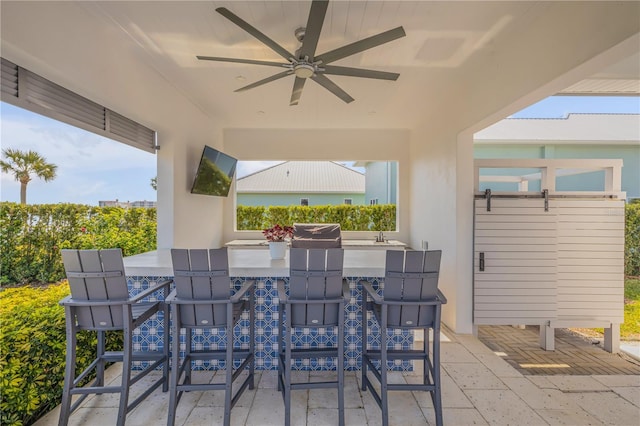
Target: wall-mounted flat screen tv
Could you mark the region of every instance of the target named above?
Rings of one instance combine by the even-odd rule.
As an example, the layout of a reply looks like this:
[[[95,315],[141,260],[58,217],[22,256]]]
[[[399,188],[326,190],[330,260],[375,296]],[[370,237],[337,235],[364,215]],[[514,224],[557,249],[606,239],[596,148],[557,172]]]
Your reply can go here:
[[[231,184],[238,160],[209,146],[205,146],[202,155],[191,191],[194,194],[200,194],[216,196],[228,196]]]

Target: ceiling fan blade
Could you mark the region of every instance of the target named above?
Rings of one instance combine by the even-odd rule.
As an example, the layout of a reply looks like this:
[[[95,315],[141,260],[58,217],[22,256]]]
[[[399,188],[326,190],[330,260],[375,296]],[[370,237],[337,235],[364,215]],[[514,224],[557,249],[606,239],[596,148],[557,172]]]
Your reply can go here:
[[[314,56],[325,17],[328,4],[328,0],[314,0],[312,3],[305,31],[305,33],[300,51],[300,59],[307,57],[312,60]]]
[[[248,90],[262,85],[282,78],[287,76],[293,73],[293,71],[288,70],[271,76],[235,90],[234,92],[240,92]]]
[[[226,58],[218,57],[202,56],[198,55],[197,59],[201,60],[212,61],[228,62],[249,64],[262,65],[281,67],[285,67],[290,64],[267,61],[263,61],[246,59]]]
[[[303,88],[305,84],[306,80],[305,78],[296,77],[295,79],[290,102],[290,106],[298,105],[299,100],[301,96]]]
[[[327,64],[363,51],[386,43],[405,36],[406,34],[402,26],[370,37],[369,37],[320,55],[314,58],[314,62],[319,61],[323,64]]]
[[[224,7],[220,7],[215,10],[228,19],[263,43],[283,57],[288,60],[294,56],[294,55],[289,52],[277,43],[271,39],[254,27]]]
[[[355,100],[342,89],[329,79],[322,74],[318,73],[310,77],[316,82],[328,90],[341,99],[346,103],[349,103]]]
[[[325,74],[367,78],[387,80],[397,80],[400,74],[388,72],[365,69],[328,65],[323,67]]]

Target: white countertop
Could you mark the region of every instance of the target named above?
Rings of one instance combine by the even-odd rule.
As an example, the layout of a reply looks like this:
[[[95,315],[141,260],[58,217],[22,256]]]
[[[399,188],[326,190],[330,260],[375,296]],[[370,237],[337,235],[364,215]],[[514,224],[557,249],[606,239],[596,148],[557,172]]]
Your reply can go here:
[[[288,249],[284,260],[272,260],[268,250],[262,250],[235,248],[228,252],[229,256],[230,276],[235,277],[289,277],[289,256]],[[349,249],[344,251],[344,260],[343,277],[383,277],[385,272],[386,250]],[[124,258],[125,271],[128,276],[173,276],[173,271],[170,253],[169,249],[161,249]]]
[[[396,240],[387,240],[383,242],[377,242],[373,239],[368,240],[360,239],[343,239],[341,243],[344,249],[369,249],[373,248],[378,249],[403,249],[407,246],[406,243]],[[225,246],[232,249],[241,248],[265,248],[268,246],[268,242],[264,239],[255,240],[247,239],[245,240],[233,240],[226,243]]]

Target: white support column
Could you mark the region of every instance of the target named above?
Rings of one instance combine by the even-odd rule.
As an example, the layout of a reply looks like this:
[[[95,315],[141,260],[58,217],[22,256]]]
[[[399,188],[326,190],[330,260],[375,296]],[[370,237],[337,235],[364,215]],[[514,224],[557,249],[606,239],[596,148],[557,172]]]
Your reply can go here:
[[[607,352],[614,353],[620,353],[620,324],[611,324],[609,328],[604,328],[604,348]]]
[[[478,192],[480,187],[480,167],[476,164],[478,163],[474,162],[474,192]]]
[[[610,192],[621,192],[621,180],[622,182],[621,173],[621,167],[611,166],[613,167],[605,167],[605,185],[604,190]]]
[[[543,179],[542,181],[541,190],[547,189],[550,193],[554,193],[556,190],[556,168],[552,165],[547,166],[542,172]]]
[[[540,331],[539,344],[541,348],[547,351],[551,351],[555,350],[555,337],[554,333],[555,329],[548,324],[550,323],[540,324]]]

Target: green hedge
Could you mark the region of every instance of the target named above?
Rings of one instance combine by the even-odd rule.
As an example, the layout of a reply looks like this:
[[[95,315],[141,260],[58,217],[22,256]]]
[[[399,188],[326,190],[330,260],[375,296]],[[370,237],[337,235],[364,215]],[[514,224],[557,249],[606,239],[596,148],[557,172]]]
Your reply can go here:
[[[55,282],[65,277],[59,250],[63,248],[106,248],[121,247],[125,256],[156,250],[156,210],[139,208],[125,209],[114,207],[103,208],[71,204],[41,205],[22,205],[3,201],[0,205],[0,227],[2,234],[0,241],[0,284],[18,284]],[[239,206],[237,210],[237,230],[254,230],[266,228],[276,223],[290,225],[296,222],[311,223],[341,223],[343,231],[392,231],[396,229],[396,205],[359,206],[349,205],[321,206],[259,207]],[[640,276],[640,203],[627,204],[626,220],[625,274],[632,276]]]
[[[0,284],[19,284],[55,282],[65,277],[59,250],[63,248],[107,248],[120,247],[127,256],[156,249],[156,210],[139,208],[125,209],[114,207],[103,208],[71,204],[41,205],[22,205],[3,201],[0,205]],[[343,231],[392,231],[396,229],[396,205],[379,205],[371,206],[339,205],[335,206],[321,206],[259,207],[239,206],[237,210],[237,230],[254,230],[263,229],[275,224],[290,225],[296,222],[309,223],[341,223]],[[625,273],[631,276],[640,276],[640,203],[627,204],[626,220]]]
[[[625,274],[628,276],[640,276],[640,202],[627,204],[626,209],[625,247]]]
[[[72,204],[38,205],[22,205],[3,201],[0,205],[0,227],[2,234],[0,241],[0,284],[16,284],[56,282],[64,277],[64,269],[61,261],[60,250],[65,248],[96,249],[120,247],[125,256],[155,250],[157,238],[156,225],[156,210],[140,208],[96,207]]]
[[[57,302],[69,294],[68,283],[64,282],[43,288],[36,288],[28,286],[4,289],[0,294],[0,425],[28,425],[60,403],[62,392],[65,362],[66,344],[64,310]],[[94,357],[96,341],[95,333],[81,332],[78,337],[78,346],[77,357],[78,373],[88,366]],[[121,337],[114,334],[107,334],[107,348],[114,349],[121,344]]]
[[[371,206],[357,205],[298,206],[273,206],[265,207],[237,206],[237,230],[259,230],[267,228],[275,224],[286,225],[290,226],[294,223],[340,223],[343,231],[396,231],[396,205],[388,204]]]

